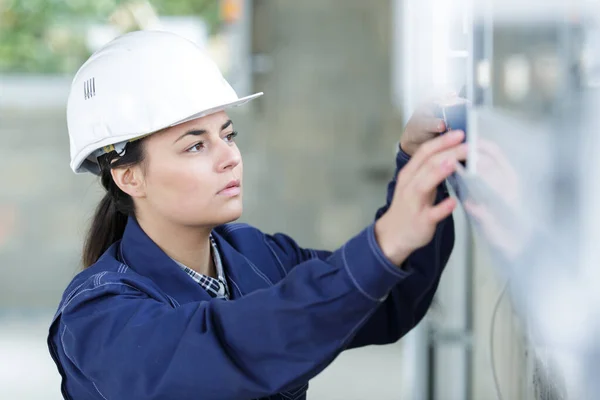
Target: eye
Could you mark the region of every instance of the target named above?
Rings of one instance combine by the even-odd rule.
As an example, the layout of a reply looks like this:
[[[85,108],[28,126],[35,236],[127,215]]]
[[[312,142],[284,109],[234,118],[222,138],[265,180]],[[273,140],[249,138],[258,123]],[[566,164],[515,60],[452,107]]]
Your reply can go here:
[[[238,135],[238,133],[237,131],[233,131],[225,137],[226,141],[232,143],[234,142],[234,138]]]
[[[205,147],[204,142],[199,142],[197,143],[186,150],[186,152],[193,153],[201,151]]]

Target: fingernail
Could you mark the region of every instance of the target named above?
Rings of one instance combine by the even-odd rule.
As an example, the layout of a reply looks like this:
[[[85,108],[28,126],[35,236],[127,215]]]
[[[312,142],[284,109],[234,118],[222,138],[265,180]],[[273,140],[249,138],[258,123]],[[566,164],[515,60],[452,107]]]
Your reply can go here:
[[[463,132],[459,130],[455,130],[450,133],[453,138],[458,138],[463,136],[464,134]]]
[[[441,131],[445,130],[445,125],[442,121],[441,123],[439,123],[437,128],[439,128],[437,129]]]

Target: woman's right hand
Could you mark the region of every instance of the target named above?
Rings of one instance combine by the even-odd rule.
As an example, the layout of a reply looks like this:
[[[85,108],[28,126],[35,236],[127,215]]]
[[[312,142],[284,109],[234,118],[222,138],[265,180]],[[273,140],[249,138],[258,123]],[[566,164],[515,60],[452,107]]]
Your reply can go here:
[[[465,134],[460,131],[453,131],[432,139],[420,146],[412,158],[398,174],[393,199],[387,212],[379,218],[375,225],[375,233],[377,241],[384,254],[390,261],[399,266],[414,251],[430,242],[434,235],[437,224],[449,216],[456,206],[456,200],[449,197],[438,204],[434,205],[437,187],[449,176],[455,171],[458,161],[464,160],[467,155],[467,145],[462,143]]]

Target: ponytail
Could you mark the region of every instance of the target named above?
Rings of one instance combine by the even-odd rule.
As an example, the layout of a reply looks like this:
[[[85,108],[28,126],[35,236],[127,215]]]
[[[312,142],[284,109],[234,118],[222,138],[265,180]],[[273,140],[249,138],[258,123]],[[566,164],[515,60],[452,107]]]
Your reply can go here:
[[[107,249],[114,243],[122,238],[127,221],[128,216],[118,211],[115,202],[111,197],[110,193],[106,193],[96,208],[93,219],[84,244],[83,254],[82,258],[84,269],[94,264]]]
[[[82,258],[83,268],[87,268],[94,264],[111,245],[122,239],[129,215],[134,216],[135,212],[133,200],[130,196],[121,190],[113,180],[111,170],[121,167],[133,166],[143,161],[143,149],[142,145],[143,139],[127,143],[125,154],[120,156],[114,151],[99,157],[98,161],[101,171],[101,185],[106,189],[106,193],[96,208],[91,224],[84,243]]]

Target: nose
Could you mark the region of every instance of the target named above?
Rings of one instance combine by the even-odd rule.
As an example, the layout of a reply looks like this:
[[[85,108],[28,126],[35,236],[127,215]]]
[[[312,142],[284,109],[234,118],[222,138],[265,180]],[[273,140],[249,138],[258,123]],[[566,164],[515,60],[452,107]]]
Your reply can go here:
[[[234,145],[229,144],[221,140],[218,146],[216,167],[219,172],[222,172],[233,169],[241,163],[241,155],[239,149]]]

